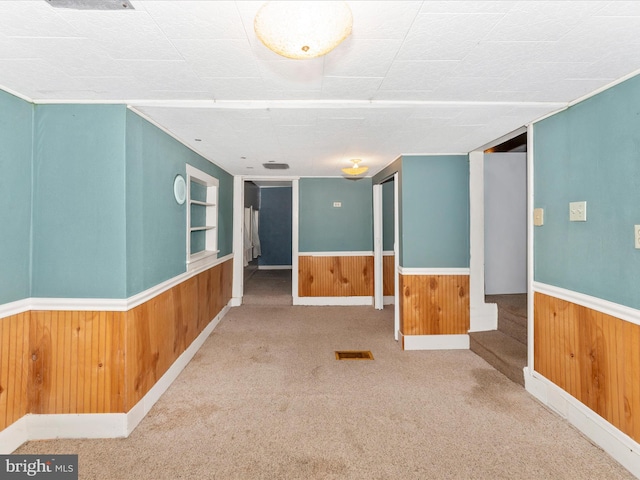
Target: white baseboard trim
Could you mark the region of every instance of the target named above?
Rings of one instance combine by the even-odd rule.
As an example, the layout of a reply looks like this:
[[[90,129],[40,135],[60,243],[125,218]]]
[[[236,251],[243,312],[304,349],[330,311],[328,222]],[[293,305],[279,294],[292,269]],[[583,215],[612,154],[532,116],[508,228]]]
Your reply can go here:
[[[228,305],[231,307],[238,307],[242,305],[242,297],[232,297],[230,300]]]
[[[0,454],[10,454],[26,441],[59,438],[117,438],[128,437],[161,396],[165,392],[191,360],[230,308],[230,301],[178,358],[142,399],[128,413],[92,414],[54,414],[42,415],[28,414],[0,432]]]
[[[30,415],[26,415],[21,418],[4,429],[5,430],[0,431],[0,454],[6,455],[12,453],[24,443],[29,440],[27,421]]]
[[[383,296],[383,305],[394,305],[395,303],[395,296]]]
[[[524,367],[525,389],[546,406],[568,421],[601,448],[638,478],[640,478],[640,444],[601,417],[558,386],[536,372],[532,372],[529,368]]]
[[[289,265],[259,265],[257,270],[291,270],[293,266]]]
[[[398,269],[398,273],[405,276],[412,275],[422,275],[426,276],[439,275],[470,275],[470,268],[422,268],[404,267],[400,266]]]
[[[538,282],[533,282],[533,291],[537,292],[564,300],[568,302],[580,305],[632,323],[640,325],[640,310],[581,293]]]
[[[293,297],[293,305],[314,306],[362,306],[364,305],[369,306],[373,305],[373,297],[365,296],[352,296],[348,297]]]
[[[484,304],[470,307],[470,327],[469,332],[473,332],[497,330],[498,324],[498,311],[497,304]]]
[[[439,335],[403,335],[400,331],[400,340],[404,350],[442,350],[469,349],[469,343],[470,345],[469,335],[465,334]]]

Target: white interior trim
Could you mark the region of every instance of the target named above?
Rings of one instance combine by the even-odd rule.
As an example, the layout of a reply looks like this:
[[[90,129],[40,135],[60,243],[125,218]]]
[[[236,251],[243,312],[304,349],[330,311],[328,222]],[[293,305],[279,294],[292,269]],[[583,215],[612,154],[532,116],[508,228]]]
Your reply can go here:
[[[293,266],[289,265],[259,265],[257,270],[291,270]]]
[[[498,313],[497,304],[485,304],[485,272],[484,261],[485,253],[484,230],[485,226],[484,211],[484,150],[469,152],[469,166],[470,234],[469,288],[470,310],[470,332],[497,330]]]
[[[161,396],[169,387],[194,356],[230,308],[229,303],[221,311],[205,328],[191,344],[176,360],[142,399],[127,413],[91,414],[30,414],[26,415],[0,432],[0,454],[10,454],[26,441],[59,438],[117,438],[128,437]]]
[[[233,268],[232,297],[235,306],[242,305],[244,274],[243,275],[244,264],[244,259],[243,255],[244,249],[244,180],[241,175],[234,176],[233,191],[233,252],[238,254],[234,256]]]
[[[534,305],[533,292],[534,270],[535,266],[534,259],[534,231],[536,227],[533,226],[533,211],[535,207],[534,182],[534,126],[530,124],[527,131],[527,226],[527,312],[528,316],[527,329],[527,350],[528,360],[527,365],[531,370],[535,370],[534,359]]]
[[[394,249],[393,251],[394,257],[394,339],[398,342],[400,334],[400,283],[399,279],[400,259],[400,234],[399,230],[400,220],[400,204],[399,199],[400,191],[399,172],[396,171],[393,175],[394,187],[393,193],[394,197]]]
[[[469,349],[470,342],[469,335],[465,334],[451,335],[405,335],[400,332],[403,349],[406,350],[444,350],[465,349]]]
[[[550,285],[533,281],[533,291],[537,292],[567,301],[620,319],[632,323],[640,325],[640,310],[581,293]]]
[[[374,249],[374,308],[379,310],[383,309],[384,304],[383,293],[383,247],[382,243],[383,231],[382,187],[382,184],[374,184],[372,188],[373,202],[373,227]]]
[[[127,311],[144,303],[200,273],[234,258],[233,253],[219,258],[213,263],[176,276],[135,295],[126,299],[98,299],[76,298],[42,298],[34,297],[0,305],[0,319],[28,311],[41,311],[45,310],[58,311]]]
[[[373,296],[349,296],[341,297],[335,296],[337,297],[294,297],[293,301],[293,305],[316,306],[373,306]]]
[[[296,305],[296,300],[298,299],[299,287],[298,282],[299,284],[299,180],[295,178],[292,182],[292,294],[293,304]]]
[[[395,296],[383,296],[383,305],[395,305]]]
[[[299,252],[299,256],[325,257],[338,257],[361,256],[374,256],[374,251],[325,251],[323,252]]]
[[[640,444],[608,422],[565,391],[538,373],[524,367],[525,389],[546,406],[565,419],[632,473],[636,477],[640,478]]]
[[[395,252],[393,251],[384,251],[382,252],[383,256],[394,256],[395,254]]]
[[[470,268],[419,268],[403,267],[399,266],[398,270],[400,274],[405,276],[424,275],[470,275]]]

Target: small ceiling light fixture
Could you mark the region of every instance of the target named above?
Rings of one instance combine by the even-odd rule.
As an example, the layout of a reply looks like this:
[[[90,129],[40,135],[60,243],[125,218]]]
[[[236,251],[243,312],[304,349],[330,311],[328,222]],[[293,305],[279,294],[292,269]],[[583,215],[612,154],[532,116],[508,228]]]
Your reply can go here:
[[[359,163],[363,160],[359,159],[353,159],[350,161],[354,164],[353,165],[352,167],[348,167],[342,168],[342,172],[343,172],[348,175],[352,176],[356,176],[364,173],[368,171],[368,167],[359,167]]]
[[[257,13],[254,22],[254,28],[258,37],[264,45],[279,55],[293,59],[305,59],[317,57],[327,54],[341,43],[352,31],[353,16],[348,5],[342,1],[271,1],[264,4]]]

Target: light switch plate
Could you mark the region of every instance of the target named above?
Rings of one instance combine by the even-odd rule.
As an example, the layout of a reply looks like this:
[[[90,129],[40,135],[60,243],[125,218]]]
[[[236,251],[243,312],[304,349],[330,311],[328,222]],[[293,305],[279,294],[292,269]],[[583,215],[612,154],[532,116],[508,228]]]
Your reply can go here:
[[[640,225],[634,225],[634,231],[635,247],[636,249],[640,249]]]
[[[333,202],[333,207],[336,208],[341,208],[341,202]]]
[[[533,218],[534,226],[543,226],[544,224],[544,209],[542,208],[535,208],[534,210],[534,214]]]
[[[587,206],[586,201],[580,201],[578,202],[571,202],[569,205],[570,221],[587,221]]]

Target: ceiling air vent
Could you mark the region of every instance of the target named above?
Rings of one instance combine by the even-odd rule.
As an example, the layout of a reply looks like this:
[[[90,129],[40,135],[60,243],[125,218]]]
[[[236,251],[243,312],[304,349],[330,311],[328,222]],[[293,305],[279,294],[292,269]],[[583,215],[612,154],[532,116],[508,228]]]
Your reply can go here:
[[[64,8],[80,10],[122,10],[120,9],[134,10],[134,9],[129,0],[44,0],[53,7],[58,8]]]
[[[264,163],[263,166],[265,169],[276,170],[282,170],[289,169],[289,165],[285,163]]]

